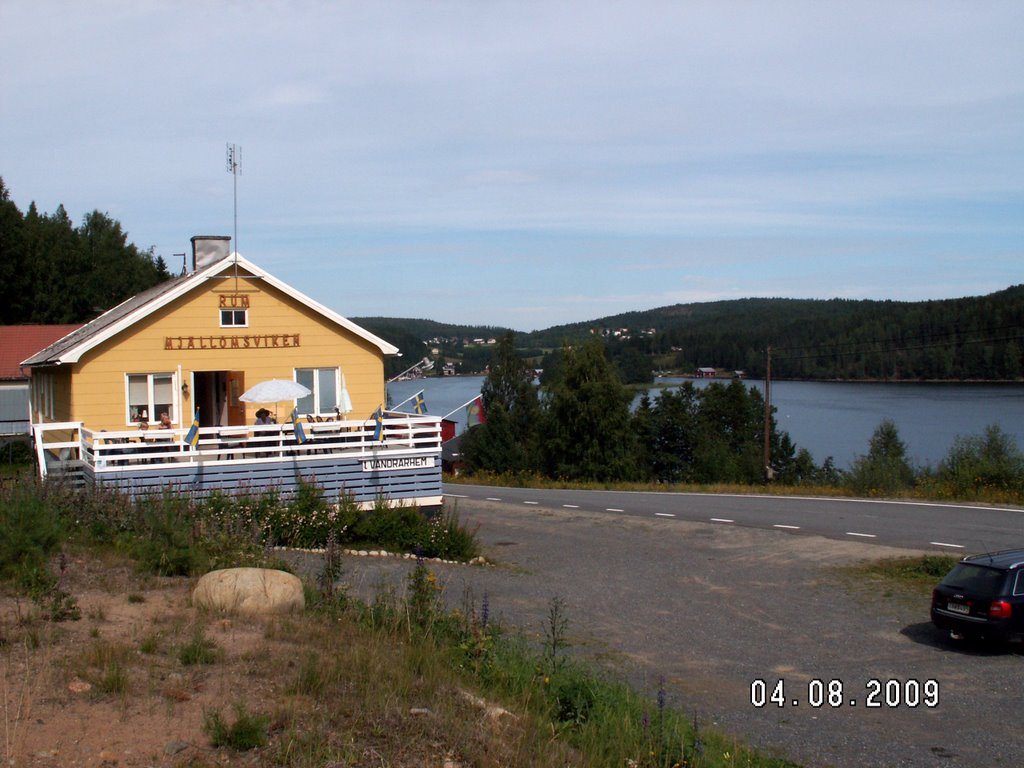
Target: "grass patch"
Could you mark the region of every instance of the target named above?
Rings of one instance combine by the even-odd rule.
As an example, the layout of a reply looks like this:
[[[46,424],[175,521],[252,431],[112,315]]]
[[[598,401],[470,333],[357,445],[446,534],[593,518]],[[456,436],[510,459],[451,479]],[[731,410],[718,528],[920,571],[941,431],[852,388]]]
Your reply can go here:
[[[197,629],[190,640],[178,650],[178,659],[184,666],[207,665],[213,664],[220,660],[222,653],[215,641],[206,637],[201,629]]]
[[[123,695],[129,692],[129,672],[134,656],[132,648],[124,644],[99,641],[86,650],[80,661],[80,677],[92,684],[97,693],[111,695]]]
[[[247,751],[264,746],[268,739],[268,728],[270,720],[268,716],[250,713],[242,704],[235,704],[235,720],[229,724],[222,716],[218,710],[207,711],[204,716],[203,729],[213,747],[226,747],[236,751]]]
[[[877,560],[863,561],[837,569],[844,579],[853,585],[862,587],[866,585],[886,596],[905,594],[916,596],[927,593],[949,572],[959,559],[955,556],[929,554],[925,555],[887,558]]]
[[[155,632],[142,638],[139,644],[139,649],[142,654],[148,655],[152,655],[160,653],[163,639],[161,633]]]

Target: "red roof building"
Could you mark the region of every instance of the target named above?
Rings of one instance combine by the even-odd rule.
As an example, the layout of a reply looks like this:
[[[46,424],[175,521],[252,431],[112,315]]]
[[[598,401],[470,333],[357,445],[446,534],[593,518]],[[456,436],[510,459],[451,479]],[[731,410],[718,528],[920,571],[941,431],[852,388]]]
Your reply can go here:
[[[78,324],[42,325],[16,325],[0,326],[0,382],[28,382],[30,370],[22,368],[21,363],[83,325]]]

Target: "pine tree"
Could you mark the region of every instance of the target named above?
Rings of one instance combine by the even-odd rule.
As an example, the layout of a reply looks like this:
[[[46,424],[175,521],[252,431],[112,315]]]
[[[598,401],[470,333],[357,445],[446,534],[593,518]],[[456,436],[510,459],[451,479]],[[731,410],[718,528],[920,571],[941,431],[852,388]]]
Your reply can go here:
[[[461,452],[468,469],[472,471],[488,471],[498,473],[517,473],[538,470],[538,436],[540,411],[537,390],[533,382],[535,373],[516,352],[513,333],[509,332],[502,337],[494,351],[487,376],[480,390],[487,421],[470,429],[463,438]]]
[[[606,357],[603,343],[596,337],[577,348],[563,350],[564,366],[561,376],[551,383],[545,405],[543,448],[547,472],[552,477],[576,480],[618,481],[636,479],[639,474],[637,437],[630,413],[631,393],[621,382],[615,369]]]

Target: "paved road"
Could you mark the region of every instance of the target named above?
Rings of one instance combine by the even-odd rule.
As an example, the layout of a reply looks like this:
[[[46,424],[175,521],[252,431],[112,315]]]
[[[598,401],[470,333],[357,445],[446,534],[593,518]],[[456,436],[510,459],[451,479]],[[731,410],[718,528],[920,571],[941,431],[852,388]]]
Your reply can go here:
[[[1024,546],[1024,509],[916,502],[809,497],[790,497],[714,494],[546,490],[447,484],[444,490],[447,498],[501,501],[506,504],[581,510],[626,515],[650,516],[726,525],[782,530],[837,539],[854,539],[893,546],[971,553]]]
[[[652,692],[663,675],[672,703],[696,714],[703,725],[717,725],[747,742],[815,768],[1016,766],[1024,763],[1024,653],[953,646],[927,622],[927,595],[898,596],[841,575],[836,565],[909,552],[853,537],[831,539],[794,530],[659,517],[650,497],[634,497],[633,514],[573,510],[563,496],[546,505],[523,503],[524,491],[486,491],[490,496],[521,494],[505,503],[460,499],[458,509],[464,521],[477,526],[486,554],[498,564],[492,568],[434,565],[454,606],[469,598],[478,604],[486,592],[493,614],[529,635],[541,637],[551,596],[564,598],[575,648]],[[355,593],[369,598],[386,583],[403,585],[409,561],[348,557],[343,578]],[[783,680],[786,705],[754,707],[750,698],[763,681],[766,698]],[[939,684],[939,706],[908,706],[907,696],[924,695],[931,680]],[[835,707],[828,704],[829,689],[840,684],[844,687]],[[813,707],[819,684],[824,705]]]

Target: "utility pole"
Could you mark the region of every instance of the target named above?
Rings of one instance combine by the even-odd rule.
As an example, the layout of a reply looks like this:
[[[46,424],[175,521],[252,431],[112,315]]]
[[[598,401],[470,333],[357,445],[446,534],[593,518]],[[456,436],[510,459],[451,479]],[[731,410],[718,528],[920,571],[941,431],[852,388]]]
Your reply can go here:
[[[764,424],[763,447],[763,460],[766,482],[770,482],[773,478],[774,473],[771,467],[770,446],[771,404],[771,346],[768,345],[766,351],[766,362],[764,392]]]

